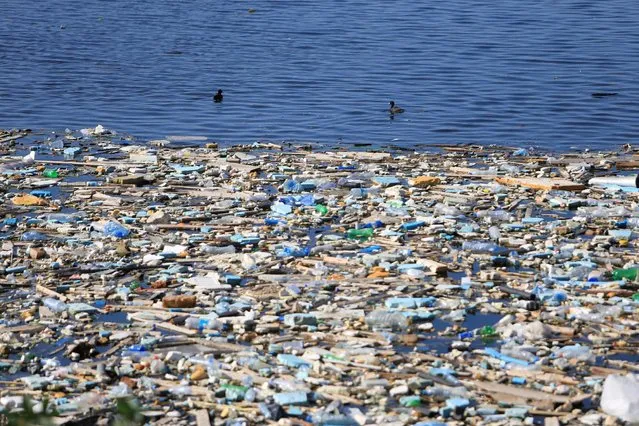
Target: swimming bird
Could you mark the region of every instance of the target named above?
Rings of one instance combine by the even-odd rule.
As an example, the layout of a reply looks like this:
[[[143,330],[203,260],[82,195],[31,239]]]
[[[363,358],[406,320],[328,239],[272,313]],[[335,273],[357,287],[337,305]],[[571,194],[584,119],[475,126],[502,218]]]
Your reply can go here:
[[[220,89],[218,89],[217,93],[213,96],[214,102],[219,103],[223,101],[223,91]]]
[[[599,98],[606,97],[615,96],[619,93],[615,92],[594,92],[596,93],[592,93],[592,97]]]
[[[405,110],[396,105],[394,101],[390,101],[390,105],[389,112],[391,115],[401,113],[403,113]]]

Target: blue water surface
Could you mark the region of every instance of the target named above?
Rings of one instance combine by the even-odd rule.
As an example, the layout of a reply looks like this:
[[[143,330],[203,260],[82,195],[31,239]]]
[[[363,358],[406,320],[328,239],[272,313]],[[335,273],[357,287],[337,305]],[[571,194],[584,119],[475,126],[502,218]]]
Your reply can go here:
[[[639,131],[639,9],[631,0],[447,1],[391,0],[343,1],[99,0],[0,1],[0,128],[21,127],[56,129],[89,127],[97,124],[146,139],[177,135],[202,135],[221,142],[242,143],[260,140],[329,143],[364,143],[408,145],[445,143],[481,143],[566,149],[570,147],[613,148],[636,141]],[[391,120],[385,109],[392,98],[407,111]],[[224,89],[225,99],[221,105],[211,102],[216,88]],[[596,92],[617,92],[617,96],[598,98],[591,95]]]

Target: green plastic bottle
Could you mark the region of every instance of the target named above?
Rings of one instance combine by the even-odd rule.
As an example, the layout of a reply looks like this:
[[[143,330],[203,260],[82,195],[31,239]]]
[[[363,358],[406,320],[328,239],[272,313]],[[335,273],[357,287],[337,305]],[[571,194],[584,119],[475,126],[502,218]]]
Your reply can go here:
[[[495,329],[491,326],[485,326],[480,329],[479,334],[483,337],[491,337],[496,335],[497,334]]]
[[[405,396],[400,398],[400,405],[404,406],[405,407],[417,407],[421,406],[421,399],[419,396],[409,395],[410,396]]]
[[[629,268],[627,269],[617,269],[613,271],[612,276],[613,280],[620,280],[625,278],[625,279],[633,281],[637,278],[638,268]]]
[[[323,216],[327,215],[328,213],[328,208],[325,206],[320,204],[315,207],[315,210]]]
[[[45,169],[42,173],[42,174],[44,177],[53,178],[58,178],[59,176],[58,171],[54,169]]]
[[[639,293],[636,293],[632,295],[632,300],[636,302],[639,302]]]
[[[358,240],[363,241],[367,240],[373,236],[374,230],[371,228],[366,228],[362,229],[351,229],[347,231],[347,237],[350,239],[354,239]]]

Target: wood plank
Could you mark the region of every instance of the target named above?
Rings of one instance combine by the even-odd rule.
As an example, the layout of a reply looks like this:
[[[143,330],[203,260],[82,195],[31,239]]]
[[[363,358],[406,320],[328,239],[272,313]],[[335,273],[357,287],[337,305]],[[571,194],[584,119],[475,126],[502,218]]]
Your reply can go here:
[[[617,169],[623,170],[623,169],[627,170],[628,169],[638,169],[639,167],[639,159],[633,158],[632,159],[618,160],[615,164]]]
[[[205,409],[198,409],[200,410],[196,410],[193,414],[195,415],[196,423],[197,426],[211,426],[209,415],[207,410]]]
[[[499,177],[495,179],[498,183],[506,185],[517,186],[540,190],[558,190],[575,191],[585,189],[585,185],[565,179],[559,178],[541,178],[527,177],[523,178],[507,177]]]
[[[449,267],[445,264],[429,259],[421,259],[417,262],[424,265],[425,265],[430,271],[436,274],[443,274],[447,272]]]
[[[166,322],[158,322],[160,323],[155,323],[155,326],[166,330],[173,331],[186,335],[191,336],[197,335],[198,331],[179,326]]]
[[[12,135],[0,138],[0,144],[11,142],[26,136],[29,134],[27,133],[21,133],[13,135]]]
[[[500,394],[509,395],[527,400],[542,401],[551,401],[557,403],[564,403],[568,402],[572,399],[567,396],[557,395],[531,389],[524,388],[496,383],[475,381],[464,381],[464,383],[473,386],[483,392],[489,394]]]
[[[13,333],[24,333],[31,334],[42,331],[46,328],[44,325],[37,324],[33,325],[24,325],[9,327],[0,327],[0,333],[10,332]]]

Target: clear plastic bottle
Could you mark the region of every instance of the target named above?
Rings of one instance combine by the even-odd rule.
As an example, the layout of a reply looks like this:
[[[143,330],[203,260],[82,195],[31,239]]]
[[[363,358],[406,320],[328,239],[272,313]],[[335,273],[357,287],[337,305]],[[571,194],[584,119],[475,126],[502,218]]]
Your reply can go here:
[[[72,223],[76,222],[80,220],[79,216],[74,214],[58,213],[53,213],[46,215],[47,222],[52,223],[63,224]]]
[[[464,241],[462,245],[462,250],[469,251],[475,253],[484,253],[496,255],[497,254],[503,254],[508,253],[508,249],[497,245],[494,242],[477,240],[478,241]]]
[[[215,318],[208,318],[188,317],[185,323],[185,326],[190,329],[205,330],[221,330],[224,324]]]
[[[179,396],[187,396],[192,394],[192,390],[190,386],[186,385],[180,385],[182,386],[177,386],[169,389],[169,392],[174,395]]]
[[[462,215],[462,213],[458,208],[451,206],[446,205],[442,203],[438,203],[434,208],[433,212],[434,216],[457,216]]]
[[[67,305],[63,302],[59,300],[52,298],[48,297],[43,299],[43,305],[53,312],[58,313],[59,313],[63,312],[67,310]]]
[[[410,319],[401,313],[397,312],[382,310],[377,310],[368,314],[365,319],[367,325],[374,330],[384,330],[403,331],[409,328],[410,323]]]
[[[47,235],[37,231],[27,231],[22,234],[21,239],[23,241],[41,241],[48,240],[50,237]]]
[[[223,246],[213,246],[205,244],[201,248],[205,253],[210,255],[229,254],[233,254],[237,251],[233,245]]]
[[[512,215],[508,212],[504,210],[482,210],[476,212],[476,217],[484,219],[488,219],[493,222],[511,221]]]

